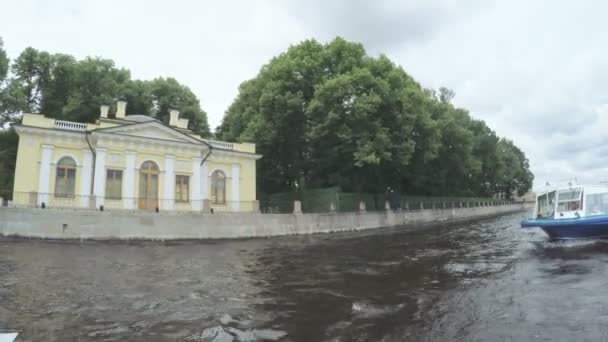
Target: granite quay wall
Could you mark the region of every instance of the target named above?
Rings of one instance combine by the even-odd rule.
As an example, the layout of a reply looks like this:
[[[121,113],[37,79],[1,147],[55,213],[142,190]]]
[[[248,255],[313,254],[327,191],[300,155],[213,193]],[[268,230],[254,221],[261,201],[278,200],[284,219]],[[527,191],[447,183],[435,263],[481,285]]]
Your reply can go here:
[[[415,227],[437,223],[479,219],[524,210],[523,204],[508,204],[506,205],[463,208],[398,211],[389,210],[372,212],[293,214],[223,213],[209,214],[181,213],[126,212],[90,211],[64,209],[0,208],[0,236],[12,236],[57,239],[148,239],[155,240],[244,238],[351,231],[396,226]]]

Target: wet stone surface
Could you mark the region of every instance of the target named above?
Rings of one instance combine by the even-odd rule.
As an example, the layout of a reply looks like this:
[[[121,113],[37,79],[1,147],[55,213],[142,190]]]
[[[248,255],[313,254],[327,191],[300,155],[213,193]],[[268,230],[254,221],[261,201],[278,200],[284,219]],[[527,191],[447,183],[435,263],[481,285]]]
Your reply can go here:
[[[382,341],[595,341],[608,339],[608,241],[551,242],[540,232],[523,233],[518,227],[522,213],[479,222],[432,227],[422,230],[387,229],[356,233],[235,241],[193,242],[83,242],[0,239],[0,331],[20,331],[19,341]]]

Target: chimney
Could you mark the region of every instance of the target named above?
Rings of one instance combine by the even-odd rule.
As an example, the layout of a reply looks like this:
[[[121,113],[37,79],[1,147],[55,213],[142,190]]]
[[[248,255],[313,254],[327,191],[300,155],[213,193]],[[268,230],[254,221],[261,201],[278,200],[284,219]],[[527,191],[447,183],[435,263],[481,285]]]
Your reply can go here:
[[[170,126],[179,127],[179,111],[176,109],[170,108],[169,111],[170,116],[170,120],[169,124]]]
[[[103,118],[107,118],[108,116],[109,106],[107,105],[101,105],[100,108],[100,117]]]
[[[116,113],[115,117],[118,119],[124,119],[126,115],[126,108],[127,102],[121,99],[117,101],[117,106]]]
[[[188,124],[189,120],[188,119],[180,118],[179,118],[177,127],[178,126],[180,128],[186,129],[188,128]]]

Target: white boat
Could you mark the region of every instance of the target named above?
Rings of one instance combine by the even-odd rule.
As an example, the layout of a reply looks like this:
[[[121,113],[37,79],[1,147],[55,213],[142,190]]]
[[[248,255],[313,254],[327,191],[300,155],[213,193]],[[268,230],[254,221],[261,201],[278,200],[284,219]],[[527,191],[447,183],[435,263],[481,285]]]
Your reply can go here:
[[[608,237],[608,184],[598,185],[570,185],[547,190],[537,195],[533,218],[522,221],[521,228],[540,228],[550,237],[555,239],[600,238]]]

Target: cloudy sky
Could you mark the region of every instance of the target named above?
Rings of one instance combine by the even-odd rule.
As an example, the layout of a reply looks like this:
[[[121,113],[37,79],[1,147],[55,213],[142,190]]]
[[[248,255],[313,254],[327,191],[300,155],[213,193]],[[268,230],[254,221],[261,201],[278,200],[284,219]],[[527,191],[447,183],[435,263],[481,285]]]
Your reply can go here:
[[[513,139],[529,156],[538,189],[547,181],[553,182],[576,177],[580,180],[608,180],[608,41],[607,2],[591,0],[583,2],[560,0],[428,0],[410,1],[314,0],[207,1],[187,0],[157,1],[1,0],[0,32],[10,57],[15,58],[27,45],[46,51],[68,53],[80,58],[91,55],[111,58],[120,66],[131,70],[133,77],[147,79],[159,76],[170,76],[189,86],[199,97],[213,127],[219,124],[225,110],[237,94],[238,85],[244,80],[254,77],[261,66],[290,45],[309,38],[327,41],[338,35],[364,44],[371,54],[385,53],[426,87],[437,88],[443,85],[456,91],[455,103],[470,110],[473,116],[484,120],[500,135]]]

